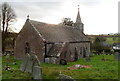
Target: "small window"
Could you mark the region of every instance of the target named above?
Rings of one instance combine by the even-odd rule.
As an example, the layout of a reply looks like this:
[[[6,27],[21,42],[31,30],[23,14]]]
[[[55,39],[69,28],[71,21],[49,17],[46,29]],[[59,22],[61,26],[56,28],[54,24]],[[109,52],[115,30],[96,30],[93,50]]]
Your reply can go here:
[[[82,56],[82,46],[80,49],[80,53]]]
[[[26,42],[25,49],[25,53],[30,53],[30,47],[28,42]]]
[[[65,51],[64,56],[65,59],[66,57],[67,51]]]
[[[77,47],[75,47],[75,61],[79,60],[78,59],[78,54]]]

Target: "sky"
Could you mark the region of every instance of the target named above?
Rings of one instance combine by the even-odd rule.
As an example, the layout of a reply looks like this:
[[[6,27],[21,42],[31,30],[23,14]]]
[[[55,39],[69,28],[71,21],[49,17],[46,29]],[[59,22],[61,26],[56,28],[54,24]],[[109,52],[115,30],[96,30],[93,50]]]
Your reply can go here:
[[[3,0],[1,1],[0,2],[1,5],[3,2],[7,2],[11,5],[15,12],[17,16],[17,20],[14,24],[14,25],[12,26],[16,28],[16,32],[19,32],[23,26],[27,18],[27,15],[29,15],[29,19],[52,24],[59,24],[63,18],[68,17],[75,22],[76,21],[76,17],[78,12],[78,6],[79,4],[79,8],[81,19],[84,24],[84,33],[87,34],[100,34],[117,33],[118,31],[118,4],[119,0],[29,0],[29,3],[28,0]]]

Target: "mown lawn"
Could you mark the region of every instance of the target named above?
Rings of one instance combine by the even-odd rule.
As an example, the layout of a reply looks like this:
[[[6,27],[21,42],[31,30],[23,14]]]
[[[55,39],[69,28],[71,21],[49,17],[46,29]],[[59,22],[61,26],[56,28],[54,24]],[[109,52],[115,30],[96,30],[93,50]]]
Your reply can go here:
[[[105,55],[105,57],[106,61],[101,61],[102,56],[100,55],[93,55],[93,57],[91,57],[91,61],[90,62],[86,62],[85,59],[81,59],[75,62],[68,63],[68,65],[63,65],[65,66],[61,65],[53,64],[41,63],[42,71],[42,78],[45,79],[57,79],[60,72],[64,74],[68,75],[75,79],[118,79],[118,61],[114,60],[114,56],[112,55]],[[2,70],[2,78],[5,79],[32,79],[32,75],[27,73],[21,72],[19,69],[22,62],[22,61],[17,60],[17,65],[13,65],[12,63],[14,60],[13,56],[11,56],[10,62],[10,66],[12,69],[13,70],[9,71]],[[66,67],[69,67],[73,65],[76,65],[74,64],[90,65],[92,65],[92,68],[83,68],[74,70],[70,70]],[[3,69],[4,69],[6,64],[5,63],[5,58],[4,56],[2,61],[3,65]]]

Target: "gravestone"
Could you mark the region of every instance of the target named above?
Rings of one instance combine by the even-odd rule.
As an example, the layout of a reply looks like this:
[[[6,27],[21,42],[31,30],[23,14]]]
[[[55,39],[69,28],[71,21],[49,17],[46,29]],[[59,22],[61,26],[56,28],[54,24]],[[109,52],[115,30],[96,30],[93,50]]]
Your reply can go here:
[[[41,75],[42,77],[41,72],[42,74],[42,70],[40,66],[33,66],[33,71],[32,76],[33,74],[34,79],[40,79],[41,80],[42,79]]]
[[[105,56],[105,53],[103,49],[102,55],[102,59],[100,60],[105,61],[104,54]]]
[[[114,59],[117,60],[119,60],[120,58],[120,53],[116,52],[115,53]]]
[[[63,74],[59,74],[59,80],[62,81],[77,81],[75,80],[71,77],[67,75]]]
[[[90,57],[94,56],[93,55],[92,51],[91,53],[90,51]]]
[[[49,63],[49,58],[45,58],[45,63]]]
[[[85,58],[88,63],[90,61],[90,57],[89,56],[85,56],[87,57]]]
[[[10,58],[10,54],[7,54],[6,57],[6,66],[9,66]]]
[[[7,54],[6,57],[6,67],[3,69],[7,70],[11,70],[10,65],[9,67],[10,58],[10,54]]]
[[[28,62],[30,58],[30,55],[28,54],[26,54],[25,59],[24,57],[23,62],[20,68],[21,71],[25,72]]]
[[[33,64],[36,59],[34,55],[30,55],[29,61],[28,61],[25,72],[32,73]]]
[[[52,57],[51,59],[51,63],[56,64],[56,57]]]
[[[33,64],[32,74],[34,78],[35,79],[39,79],[41,81],[42,79],[41,75],[42,77],[42,69],[40,65],[40,61],[38,59],[36,55],[35,58],[36,59]]]
[[[40,66],[40,62],[37,56],[33,54],[27,54],[23,61],[23,63],[20,68],[21,71],[25,72],[32,73],[34,79],[39,79],[39,81],[43,80],[42,79],[41,77],[42,73],[42,70]]]

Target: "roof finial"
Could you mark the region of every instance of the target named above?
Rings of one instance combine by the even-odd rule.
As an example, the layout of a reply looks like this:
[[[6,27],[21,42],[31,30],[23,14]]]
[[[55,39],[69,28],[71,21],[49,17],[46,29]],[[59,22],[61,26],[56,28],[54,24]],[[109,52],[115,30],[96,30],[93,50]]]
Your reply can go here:
[[[29,19],[29,15],[28,14],[27,19]]]

